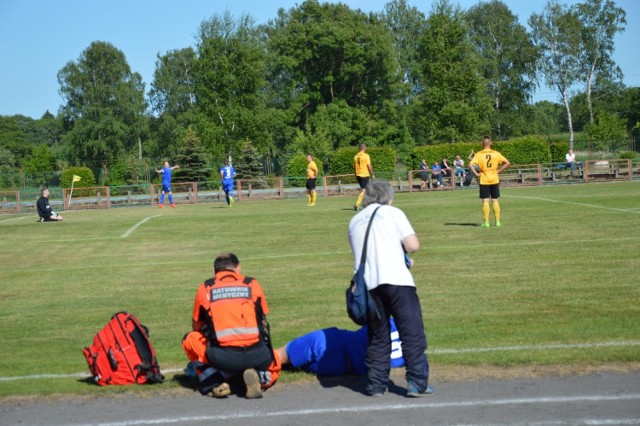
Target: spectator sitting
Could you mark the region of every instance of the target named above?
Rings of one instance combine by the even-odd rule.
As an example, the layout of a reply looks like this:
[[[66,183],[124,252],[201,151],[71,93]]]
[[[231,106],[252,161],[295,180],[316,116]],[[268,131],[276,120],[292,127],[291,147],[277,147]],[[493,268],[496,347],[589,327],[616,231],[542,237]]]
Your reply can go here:
[[[462,176],[464,177],[466,173],[465,174],[464,166],[464,162],[458,154],[455,158],[453,165],[454,165],[454,175],[457,176]]]
[[[451,175],[451,169],[448,163],[448,159],[446,158],[445,157],[442,161],[442,173],[444,177],[450,177]]]
[[[571,173],[572,175],[576,164],[574,151],[570,149],[566,155],[565,154],[566,163],[566,167],[571,169]]]
[[[438,185],[439,187],[443,187],[442,173],[442,169],[437,160],[431,168],[431,177],[437,179]]]
[[[52,210],[48,200],[49,194],[49,189],[45,188],[41,190],[41,196],[37,202],[37,209],[39,217],[39,222],[52,221],[62,221],[63,217]]]

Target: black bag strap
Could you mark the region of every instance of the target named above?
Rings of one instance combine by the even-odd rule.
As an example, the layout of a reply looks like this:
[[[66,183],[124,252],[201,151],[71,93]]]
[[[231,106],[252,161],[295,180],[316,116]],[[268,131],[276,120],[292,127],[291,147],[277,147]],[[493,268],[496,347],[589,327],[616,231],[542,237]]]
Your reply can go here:
[[[366,263],[366,260],[367,246],[369,234],[375,214],[382,205],[380,205],[375,209],[370,218],[366,232],[364,241],[363,246],[360,264],[362,264]]]

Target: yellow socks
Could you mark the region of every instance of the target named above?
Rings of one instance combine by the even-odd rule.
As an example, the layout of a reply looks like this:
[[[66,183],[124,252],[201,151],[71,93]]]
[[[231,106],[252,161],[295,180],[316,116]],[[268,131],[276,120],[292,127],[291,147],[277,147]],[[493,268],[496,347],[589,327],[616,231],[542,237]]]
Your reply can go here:
[[[487,202],[483,202],[482,205],[483,218],[484,222],[489,222],[490,210],[489,203]]]
[[[364,191],[361,191],[357,200],[355,206],[360,206],[364,197],[365,193]]]
[[[313,206],[315,206],[317,198],[317,193],[314,191],[311,195],[310,200],[311,198],[310,204]]]
[[[500,212],[501,212],[499,204],[497,201],[494,201],[493,204],[493,210],[495,218],[496,221],[500,221]]]

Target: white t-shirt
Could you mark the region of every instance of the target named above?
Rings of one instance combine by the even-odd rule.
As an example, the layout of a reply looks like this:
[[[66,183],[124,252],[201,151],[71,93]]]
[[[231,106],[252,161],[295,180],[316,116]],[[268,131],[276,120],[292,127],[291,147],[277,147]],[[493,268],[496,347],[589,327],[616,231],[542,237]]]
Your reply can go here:
[[[406,266],[402,242],[406,237],[415,233],[405,214],[399,209],[393,206],[383,205],[375,215],[369,235],[365,273],[365,278],[369,291],[382,284],[388,284],[402,286],[416,286],[409,270]],[[349,223],[348,235],[354,258],[354,273],[359,266],[366,231],[371,215],[380,204],[372,204],[354,216]]]
[[[575,153],[567,153],[565,157],[566,157],[566,162],[575,162]]]

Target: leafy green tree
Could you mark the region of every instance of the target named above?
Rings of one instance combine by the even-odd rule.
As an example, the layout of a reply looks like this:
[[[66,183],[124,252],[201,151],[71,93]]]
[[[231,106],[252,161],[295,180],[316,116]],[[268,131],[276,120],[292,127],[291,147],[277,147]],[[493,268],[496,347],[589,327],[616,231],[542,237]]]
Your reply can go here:
[[[627,137],[626,120],[614,114],[599,112],[595,123],[586,125],[586,130],[592,142],[594,148],[602,152],[603,156],[612,151],[624,148],[627,141]]]
[[[538,63],[538,68],[545,77],[545,81],[548,86],[556,88],[559,92],[566,111],[568,128],[570,135],[570,148],[573,149],[574,135],[572,116],[570,105],[570,89],[578,80],[580,73],[580,64],[579,57],[581,45],[580,35],[582,28],[579,17],[573,10],[555,0],[550,0],[541,14],[533,13],[529,19],[529,25],[532,32],[533,40],[540,52]]]
[[[579,58],[581,73],[585,81],[585,89],[590,122],[594,124],[594,116],[592,94],[594,83],[599,81],[595,78],[600,76],[600,80],[609,81],[622,80],[622,73],[611,57],[615,48],[614,38],[617,33],[624,31],[626,23],[626,12],[621,8],[617,7],[613,0],[587,0],[583,3],[578,3],[575,7],[577,11],[577,15],[582,25],[581,36],[581,48],[579,52]]]
[[[176,172],[174,181],[179,182],[199,182],[209,180],[211,176],[211,170],[207,167],[208,161],[207,154],[195,130],[190,126],[186,131],[176,157],[176,162],[180,167]]]
[[[412,111],[411,123],[413,136],[418,143],[432,143],[451,142],[462,139],[476,137],[488,131],[488,117],[491,112],[491,104],[484,88],[484,83],[479,70],[479,58],[469,40],[463,15],[459,7],[454,8],[447,0],[438,0],[434,5],[432,12],[427,19],[426,29],[420,41],[421,75],[425,89]]]
[[[386,25],[391,35],[393,44],[393,49],[400,71],[402,81],[407,88],[406,95],[401,98],[401,103],[409,103],[418,94],[422,92],[423,87],[419,77],[419,68],[420,60],[418,56],[418,47],[420,37],[424,31],[425,23],[425,15],[414,6],[408,6],[406,0],[394,0],[384,5],[384,10],[379,17]]]
[[[25,133],[20,127],[15,117],[0,116],[0,147],[12,155],[4,155],[4,164],[8,167],[20,167],[31,155],[33,147],[28,141]],[[11,159],[12,163],[8,163]]]
[[[68,130],[63,139],[70,147],[71,160],[77,163],[84,162],[98,166],[110,161],[115,161],[123,154],[141,151],[141,136],[146,106],[144,98],[144,86],[140,74],[132,73],[123,53],[108,42],[95,41],[80,56],[76,62],[70,61],[58,73],[61,94],[65,101],[61,112]]]
[[[297,7],[287,11],[280,9],[277,17],[267,29],[268,47],[271,57],[268,80],[282,97],[277,104],[292,112],[293,122],[301,129],[305,128],[307,119],[321,106],[341,100],[351,107],[361,107],[374,111],[379,110],[385,99],[394,98],[398,90],[399,79],[390,36],[383,22],[375,16],[352,10],[342,4],[320,3],[314,0],[307,0]]]
[[[37,173],[48,172],[56,170],[57,166],[55,157],[47,146],[43,144],[34,149],[30,158],[25,161],[24,168],[25,172],[30,173]]]
[[[620,104],[617,110],[618,114],[626,120],[627,129],[630,131],[640,123],[640,87],[631,87],[633,88],[628,88],[622,92],[622,96],[620,98]]]
[[[487,94],[491,97],[495,116],[492,127],[499,138],[513,134],[514,113],[521,111],[527,103],[535,86],[537,52],[524,26],[519,23],[518,19],[501,0],[492,1],[478,4],[467,11],[466,16],[470,29],[471,40],[479,56],[479,65],[487,86]]]
[[[166,113],[176,117],[180,114],[195,109],[196,99],[195,91],[196,55],[192,47],[170,51],[163,55],[158,54],[154,74],[154,78],[149,92],[150,108],[159,115]]]
[[[269,128],[269,115],[265,105],[263,92],[266,85],[265,74],[265,50],[260,31],[250,16],[244,15],[236,20],[226,11],[221,17],[217,15],[202,23],[199,30],[197,44],[196,81],[195,90],[198,108],[207,119],[207,123],[200,121],[199,132],[206,145],[214,147],[213,151],[224,153],[224,156],[233,156],[240,151],[235,142],[247,138],[255,141],[264,151],[270,146],[272,137]]]

